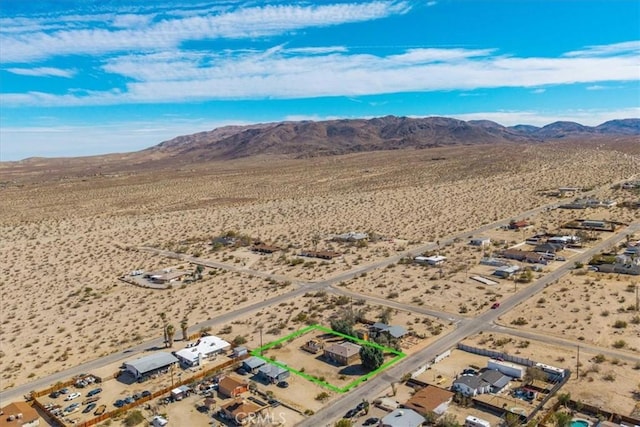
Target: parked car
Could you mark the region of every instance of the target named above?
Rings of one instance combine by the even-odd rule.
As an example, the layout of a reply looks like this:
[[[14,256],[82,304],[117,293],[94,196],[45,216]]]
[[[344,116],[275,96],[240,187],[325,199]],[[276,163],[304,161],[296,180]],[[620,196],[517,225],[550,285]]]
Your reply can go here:
[[[368,418],[363,424],[365,426],[370,426],[379,424],[379,418],[375,417],[370,417],[372,418]]]
[[[142,397],[147,397],[151,396],[151,392],[148,390],[144,390],[141,394]]]
[[[140,393],[134,393],[132,397],[134,401],[136,401],[142,398],[142,394]]]
[[[500,303],[498,302],[496,302],[492,304],[491,309],[496,309],[500,307]]]
[[[87,393],[87,397],[90,397],[95,395],[103,391],[102,390],[101,388],[97,388],[92,390]]]
[[[123,400],[121,399],[119,399],[114,402],[114,406],[116,406],[118,408],[122,407],[127,403]]]
[[[94,403],[90,403],[90,404],[86,406],[82,413],[86,413],[84,414],[91,412],[97,405]]]
[[[69,393],[69,392],[68,388],[61,388],[63,389],[59,390],[60,395],[65,395]]]
[[[106,410],[106,405],[103,404],[98,407],[94,413],[95,416],[98,416],[103,414]]]
[[[235,371],[240,375],[244,375],[243,376],[248,374],[248,372],[243,368],[239,368]]]
[[[127,396],[124,400],[126,404],[130,404],[136,401],[135,400],[133,397],[129,396]]]
[[[65,408],[64,411],[66,413],[71,413],[78,409],[80,405],[80,403],[73,403]]]
[[[60,391],[52,391],[49,395],[50,398],[54,399],[60,396]]]
[[[77,392],[73,392],[75,393],[72,393],[67,396],[66,395],[65,401],[69,401],[77,398],[81,396],[81,393]]]
[[[347,412],[343,418],[348,419],[356,417],[359,412],[359,410],[355,409],[351,409],[348,411]]]
[[[281,388],[287,388],[289,387],[289,383],[286,381],[281,381],[277,383],[277,386]]]

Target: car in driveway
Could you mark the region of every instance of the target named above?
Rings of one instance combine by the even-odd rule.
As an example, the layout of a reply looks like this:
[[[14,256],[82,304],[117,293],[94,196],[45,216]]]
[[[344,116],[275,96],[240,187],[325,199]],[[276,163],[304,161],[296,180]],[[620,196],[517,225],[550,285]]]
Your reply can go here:
[[[289,387],[289,383],[286,381],[281,381],[277,383],[277,387],[283,388],[287,388]]]
[[[349,419],[356,417],[359,412],[359,410],[355,408],[348,410],[344,417],[342,418]]]
[[[90,404],[86,406],[82,412],[82,413],[86,413],[84,414],[91,412],[97,405],[94,403],[90,403]]]
[[[89,397],[93,396],[102,392],[102,390],[101,388],[97,388],[92,390],[87,393],[87,397]]]
[[[81,393],[78,392],[74,392],[65,397],[65,401],[69,401],[77,398],[81,396]]]
[[[363,424],[363,426],[371,426],[379,424],[380,421],[379,418],[375,417],[370,417],[372,418],[368,418]]]
[[[491,309],[496,309],[500,307],[500,303],[498,302],[496,302],[491,305]]]

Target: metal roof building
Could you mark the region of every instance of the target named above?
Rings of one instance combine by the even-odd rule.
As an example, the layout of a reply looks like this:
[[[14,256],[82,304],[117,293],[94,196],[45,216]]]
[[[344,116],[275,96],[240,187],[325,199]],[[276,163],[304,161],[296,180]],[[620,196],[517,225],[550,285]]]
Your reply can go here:
[[[168,367],[178,362],[177,358],[171,354],[166,352],[160,352],[124,363],[125,369],[137,378],[139,378],[146,375]]]

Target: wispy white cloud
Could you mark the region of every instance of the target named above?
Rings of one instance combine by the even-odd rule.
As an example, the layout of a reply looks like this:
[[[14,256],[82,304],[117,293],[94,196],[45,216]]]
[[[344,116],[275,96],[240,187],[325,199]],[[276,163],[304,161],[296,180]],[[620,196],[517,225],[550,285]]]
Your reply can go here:
[[[44,22],[7,22],[9,30],[0,32],[0,43],[3,47],[2,61],[8,63],[42,60],[55,56],[74,54],[103,54],[134,50],[157,50],[175,48],[185,41],[224,38],[236,38],[241,39],[280,34],[309,27],[321,27],[372,20],[407,12],[411,7],[405,2],[379,0],[368,3],[347,3],[312,5],[270,5],[238,9],[226,12],[164,19],[154,21],[152,15],[131,14],[119,17],[112,15],[109,20],[113,25],[105,28],[88,25],[78,29],[73,25],[84,21],[60,17],[60,22],[72,24],[70,29],[57,29],[53,31],[47,27],[38,27]],[[14,29],[21,27],[30,29],[20,32]]]
[[[640,40],[636,40],[630,41],[606,45],[600,45],[588,46],[584,49],[569,52],[564,55],[568,57],[585,57],[604,56],[628,54],[632,55],[636,55],[640,54]]]
[[[7,68],[4,70],[14,74],[28,76],[51,77],[58,77],[71,78],[76,74],[76,70],[64,69],[57,68],[51,67],[38,67],[34,68]]]
[[[285,45],[279,45],[265,51],[246,51],[209,54],[192,51],[169,50],[147,54],[138,54],[113,57],[104,66],[104,71],[122,76],[130,82],[122,90],[71,92],[61,96],[38,92],[6,94],[1,96],[4,105],[93,105],[136,102],[143,103],[200,100],[225,100],[277,98],[281,99],[332,96],[355,96],[420,91],[457,90],[470,90],[482,88],[515,87],[530,88],[540,94],[540,86],[621,81],[637,81],[640,55],[544,58],[538,57],[510,57],[496,54],[490,49],[412,49],[400,54],[381,56],[330,49],[327,54],[316,54],[313,50],[307,54],[289,54]]]
[[[539,88],[532,90],[531,93],[536,94],[541,94],[546,92],[546,89],[542,88]]]

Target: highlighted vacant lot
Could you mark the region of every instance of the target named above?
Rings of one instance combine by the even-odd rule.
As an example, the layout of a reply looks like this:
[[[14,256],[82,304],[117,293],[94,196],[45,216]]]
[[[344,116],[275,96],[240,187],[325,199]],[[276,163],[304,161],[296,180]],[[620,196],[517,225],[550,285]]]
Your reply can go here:
[[[374,342],[365,341],[352,336],[346,335],[316,324],[304,328],[252,351],[251,354],[270,363],[280,367],[330,390],[340,393],[344,393],[355,387],[359,384],[380,373],[406,356],[405,354],[392,348],[382,346]],[[282,344],[293,340],[312,331],[320,331],[326,334],[340,337],[358,344],[358,345],[379,348],[384,354],[394,356],[384,363],[377,369],[360,376],[355,380],[342,387],[339,387],[317,377],[293,368],[276,360],[273,360],[268,357],[264,356],[264,352],[275,347],[278,348]]]

